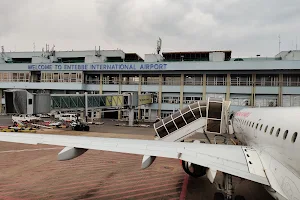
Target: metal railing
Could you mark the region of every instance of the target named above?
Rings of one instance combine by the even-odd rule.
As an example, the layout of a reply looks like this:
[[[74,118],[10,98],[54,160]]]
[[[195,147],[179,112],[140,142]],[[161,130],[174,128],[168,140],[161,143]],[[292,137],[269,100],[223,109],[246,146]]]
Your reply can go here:
[[[279,81],[256,81],[255,84],[257,86],[279,86]]]
[[[249,61],[249,60],[253,61],[268,60],[281,60],[281,58],[269,57],[248,57],[244,58],[231,58],[230,61]]]
[[[30,82],[30,80],[28,79],[0,79],[0,82]]]
[[[295,81],[291,82],[283,81],[283,82],[282,86],[293,87],[300,86],[300,81]]]
[[[181,85],[181,81],[173,80],[175,81],[171,80],[168,80],[170,81],[163,81],[162,84],[165,85]]]
[[[206,85],[209,86],[226,86],[227,84],[226,80],[224,81],[206,81]]]
[[[209,58],[207,57],[205,58],[189,58],[175,59],[165,59],[164,62],[181,62],[183,61],[188,62],[186,61],[190,62],[194,62],[205,61],[209,61]]]
[[[87,80],[86,79],[85,84],[100,84],[100,80]]]
[[[203,81],[184,81],[184,85],[203,85]]]
[[[115,85],[119,84],[120,81],[118,80],[104,80],[103,79],[102,84],[110,84]]]
[[[252,81],[243,81],[231,80],[230,85],[233,86],[252,86]]]
[[[142,81],[141,84],[144,85],[158,85],[161,83],[158,81]]]
[[[126,85],[139,85],[139,81],[121,81],[121,84]]]

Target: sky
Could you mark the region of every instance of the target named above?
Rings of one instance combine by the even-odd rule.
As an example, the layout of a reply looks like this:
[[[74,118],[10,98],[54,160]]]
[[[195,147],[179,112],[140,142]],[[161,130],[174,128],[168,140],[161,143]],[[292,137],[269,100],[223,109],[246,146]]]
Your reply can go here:
[[[55,44],[55,50],[92,50],[98,45],[102,50],[111,49],[121,49],[126,52],[136,52],[142,57],[147,53],[155,53],[157,38],[162,37],[162,52],[183,51],[232,50],[232,57],[255,57],[258,53],[262,56],[275,56],[279,51],[279,34],[281,43],[281,50],[290,50],[295,49],[298,42],[300,47],[300,0],[294,0],[178,0],[53,0],[0,0],[0,46],[4,46],[5,51],[27,51],[40,50],[48,44],[51,48]]]

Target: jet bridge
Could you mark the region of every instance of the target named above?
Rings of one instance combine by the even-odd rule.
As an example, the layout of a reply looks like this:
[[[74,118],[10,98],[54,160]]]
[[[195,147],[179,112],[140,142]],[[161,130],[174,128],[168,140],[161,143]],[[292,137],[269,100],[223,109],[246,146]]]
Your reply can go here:
[[[214,98],[209,98],[208,101],[199,101],[189,105],[184,108],[161,120],[154,124],[154,128],[157,135],[161,140],[168,141],[181,141],[193,135],[197,132],[203,133],[207,133],[222,134],[227,133],[227,122],[228,110],[230,103],[222,99]]]
[[[139,96],[137,92],[129,92],[131,93],[113,94],[86,94],[88,93],[80,94],[51,94],[51,110],[67,111],[70,110],[85,110],[109,108],[114,109],[126,108],[131,107],[131,108],[136,107],[141,105],[150,104],[153,102],[153,95],[149,93],[150,94],[140,94]]]

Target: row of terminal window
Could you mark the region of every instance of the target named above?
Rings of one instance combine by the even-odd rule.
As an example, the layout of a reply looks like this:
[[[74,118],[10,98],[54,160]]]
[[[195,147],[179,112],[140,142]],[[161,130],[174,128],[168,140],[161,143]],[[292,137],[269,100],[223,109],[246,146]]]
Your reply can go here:
[[[254,128],[254,124],[255,125],[255,129],[258,129],[258,127],[261,132],[262,130],[264,125],[262,124],[257,123],[245,120],[239,119],[237,119],[238,121],[244,125]],[[298,133],[296,132],[294,132],[292,137],[291,140],[292,143],[296,143],[295,142],[297,138]],[[283,139],[286,140],[287,137],[289,132],[288,130],[285,130],[283,135]],[[279,127],[276,132],[276,137],[279,137],[281,130]],[[269,130],[269,134],[272,135],[274,131],[274,126]],[[268,131],[268,125],[266,125],[264,129],[264,132],[267,133]]]

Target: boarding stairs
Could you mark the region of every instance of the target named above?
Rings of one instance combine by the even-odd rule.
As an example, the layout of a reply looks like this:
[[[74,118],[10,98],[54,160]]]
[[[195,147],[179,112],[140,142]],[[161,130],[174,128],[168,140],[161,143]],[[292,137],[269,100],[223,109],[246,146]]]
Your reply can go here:
[[[210,133],[217,135],[223,135],[229,132],[229,123],[228,114],[230,103],[230,101],[224,101],[224,99],[216,98],[210,98],[206,101],[199,101],[189,105],[167,117],[161,120],[154,124],[154,129],[156,133],[157,137],[156,139],[166,141],[178,142],[182,141],[187,138],[192,136],[197,133],[201,133],[205,134]]]

